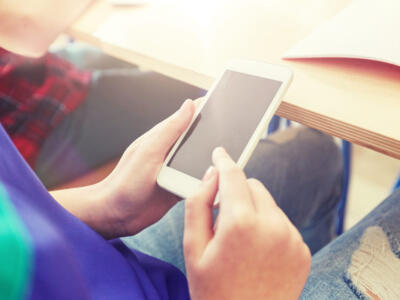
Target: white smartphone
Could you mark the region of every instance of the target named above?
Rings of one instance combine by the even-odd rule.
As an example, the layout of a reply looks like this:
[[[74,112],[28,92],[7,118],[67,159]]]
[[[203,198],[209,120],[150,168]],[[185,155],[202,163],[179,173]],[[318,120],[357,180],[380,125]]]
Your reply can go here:
[[[212,163],[211,156],[214,149],[219,146],[224,147],[239,167],[244,168],[280,103],[283,95],[287,89],[292,77],[292,72],[286,67],[261,62],[240,60],[231,62],[207,94],[204,101],[197,110],[189,127],[176,143],[169,153],[157,179],[158,184],[163,188],[183,198],[189,197],[198,187],[205,172]]]

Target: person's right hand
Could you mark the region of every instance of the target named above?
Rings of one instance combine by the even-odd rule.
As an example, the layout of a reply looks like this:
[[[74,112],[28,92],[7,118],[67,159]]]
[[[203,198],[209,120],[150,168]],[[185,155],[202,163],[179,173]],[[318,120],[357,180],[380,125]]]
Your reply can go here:
[[[299,233],[286,216],[276,204],[270,194],[260,182],[254,179],[247,179],[242,171],[222,148],[217,148],[213,153],[213,162],[215,166],[205,174],[201,186],[194,195],[186,200],[184,243],[184,250],[190,293],[193,300],[255,299],[297,299],[302,291],[310,268],[311,258],[309,250],[303,241]],[[213,202],[217,192],[219,192],[220,208],[216,226],[213,225],[212,212]]]

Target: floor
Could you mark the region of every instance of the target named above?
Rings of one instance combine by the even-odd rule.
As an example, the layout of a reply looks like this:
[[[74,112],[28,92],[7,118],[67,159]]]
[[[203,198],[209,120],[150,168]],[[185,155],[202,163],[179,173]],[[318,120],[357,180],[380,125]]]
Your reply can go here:
[[[351,181],[348,198],[348,203],[345,224],[345,228],[349,228],[355,224],[382,201],[391,191],[397,177],[400,172],[400,160],[398,160],[360,146],[354,145],[353,150]]]

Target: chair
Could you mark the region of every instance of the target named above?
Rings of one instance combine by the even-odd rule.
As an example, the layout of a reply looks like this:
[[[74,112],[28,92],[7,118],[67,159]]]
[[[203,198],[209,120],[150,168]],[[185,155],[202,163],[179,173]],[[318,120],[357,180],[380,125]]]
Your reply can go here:
[[[343,167],[343,171],[342,184],[341,195],[337,210],[338,210],[338,215],[336,227],[336,231],[337,235],[341,235],[344,230],[344,222],[345,218],[347,201],[349,184],[350,183],[351,163],[351,155],[352,147],[350,142],[342,140],[342,145]]]
[[[400,174],[399,177],[398,177],[393,189],[394,190],[395,190],[400,187]]]

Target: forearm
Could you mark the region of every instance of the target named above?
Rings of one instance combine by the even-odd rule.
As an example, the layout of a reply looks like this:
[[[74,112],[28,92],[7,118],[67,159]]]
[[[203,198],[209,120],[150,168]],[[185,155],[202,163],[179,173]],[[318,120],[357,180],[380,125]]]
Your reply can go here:
[[[65,0],[61,1],[47,0],[24,1],[20,0],[3,0],[0,5],[0,46],[16,53],[32,56],[40,56],[46,51],[48,47],[61,32],[76,19],[93,0]]]

